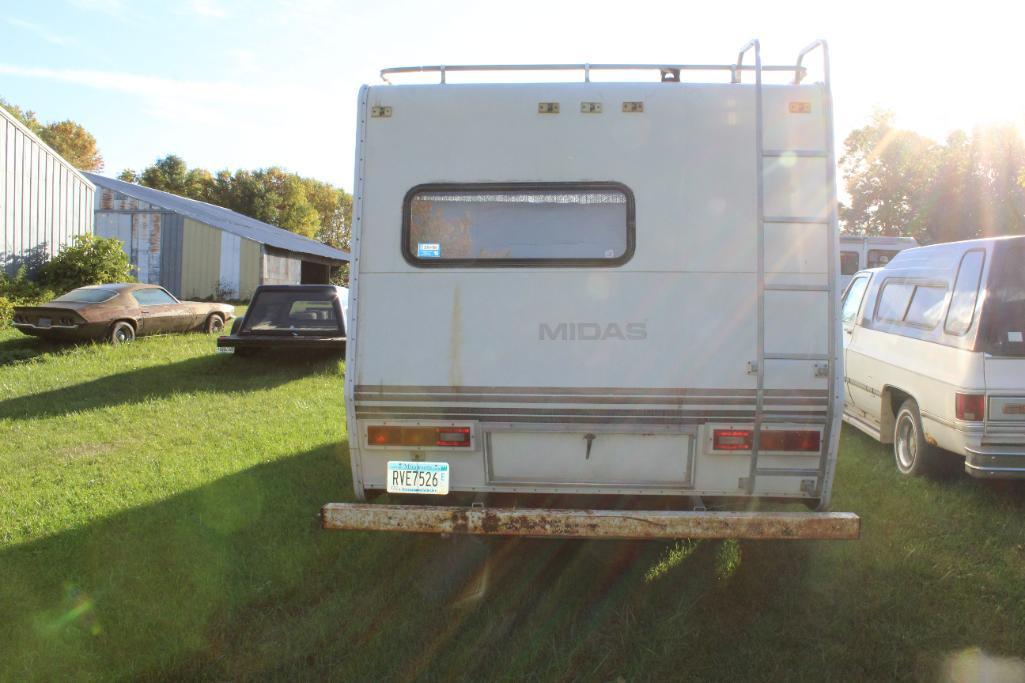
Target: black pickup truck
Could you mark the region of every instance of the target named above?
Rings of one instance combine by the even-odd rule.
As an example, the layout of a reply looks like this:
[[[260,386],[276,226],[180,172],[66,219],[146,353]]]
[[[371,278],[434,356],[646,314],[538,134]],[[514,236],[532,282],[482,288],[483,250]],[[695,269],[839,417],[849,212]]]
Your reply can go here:
[[[240,356],[248,356],[260,351],[285,351],[293,349],[318,350],[344,353],[346,342],[346,328],[348,292],[346,288],[330,285],[264,285],[258,287],[244,316],[235,320],[230,335],[218,337],[217,352],[234,353]]]

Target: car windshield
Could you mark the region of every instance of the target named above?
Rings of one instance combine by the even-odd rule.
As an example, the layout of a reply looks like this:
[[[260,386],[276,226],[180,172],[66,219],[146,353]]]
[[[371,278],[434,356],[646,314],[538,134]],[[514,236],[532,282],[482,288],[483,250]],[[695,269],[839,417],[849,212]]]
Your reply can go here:
[[[53,300],[54,302],[71,303],[98,303],[106,301],[117,295],[116,291],[102,288],[80,288],[71,291]]]
[[[1025,240],[1014,240],[997,244],[993,258],[981,320],[980,350],[999,356],[1025,356],[1025,270],[1021,267],[1025,259]]]
[[[331,292],[308,292],[271,291],[258,294],[255,299],[247,316],[245,331],[265,333],[337,334],[342,331],[335,309],[335,295]]]

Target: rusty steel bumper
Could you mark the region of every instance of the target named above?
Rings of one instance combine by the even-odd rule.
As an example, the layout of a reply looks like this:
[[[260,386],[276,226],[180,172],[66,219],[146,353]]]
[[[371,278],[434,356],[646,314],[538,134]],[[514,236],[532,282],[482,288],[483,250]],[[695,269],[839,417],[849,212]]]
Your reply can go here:
[[[702,511],[598,510],[494,508],[330,503],[321,508],[322,528],[332,530],[385,531],[560,538],[631,539],[731,538],[744,539],[807,539],[856,540],[860,534],[860,518],[854,513],[802,512],[726,512]]]

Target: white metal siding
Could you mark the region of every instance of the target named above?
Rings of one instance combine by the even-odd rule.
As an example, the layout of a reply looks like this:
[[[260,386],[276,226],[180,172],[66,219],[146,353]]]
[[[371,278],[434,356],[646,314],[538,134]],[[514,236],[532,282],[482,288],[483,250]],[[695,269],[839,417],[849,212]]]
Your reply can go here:
[[[75,236],[93,232],[92,198],[94,186],[37,137],[4,110],[0,108],[0,222],[3,228],[3,236],[0,242],[0,263],[10,275],[23,263],[31,266],[51,257]]]
[[[234,299],[239,298],[240,280],[240,259],[241,237],[222,230],[221,235],[220,270],[220,277],[219,286],[220,292],[225,298]]]

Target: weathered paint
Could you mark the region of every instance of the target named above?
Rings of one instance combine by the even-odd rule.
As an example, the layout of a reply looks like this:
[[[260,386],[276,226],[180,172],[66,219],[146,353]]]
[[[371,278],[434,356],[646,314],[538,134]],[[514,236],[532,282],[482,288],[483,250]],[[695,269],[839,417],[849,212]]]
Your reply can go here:
[[[489,508],[334,503],[325,505],[321,510],[322,528],[336,530],[385,531],[563,538],[633,539],[722,538],[755,539],[811,539],[856,540],[860,534],[860,518],[852,513],[743,512],[621,510],[600,510]]]
[[[191,219],[185,218],[183,228],[183,241],[181,279],[181,295],[186,298],[194,297],[199,298],[211,297],[216,295],[220,277],[221,231]]]
[[[182,216],[172,213],[164,213],[162,217],[160,248],[160,284],[177,296],[181,296],[183,233],[184,220]]]
[[[218,290],[218,298],[237,299],[239,295],[240,277],[241,238],[234,234],[221,230],[220,239],[220,256]]]
[[[257,286],[261,285],[262,263],[262,249],[260,244],[244,238],[241,243],[240,260],[239,297],[246,299],[251,298]]]
[[[0,243],[0,264],[10,275],[23,263],[32,266],[54,255],[75,236],[93,232],[93,214],[91,210],[95,186],[7,112],[0,107],[0,223],[4,229]]]
[[[299,284],[301,280],[301,259],[290,253],[272,249],[264,246],[264,253],[263,284]]]

